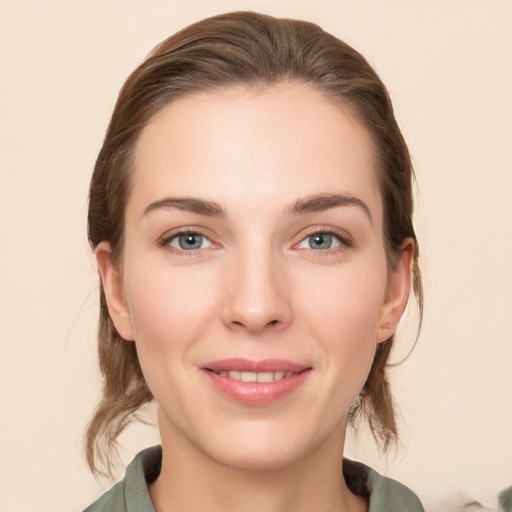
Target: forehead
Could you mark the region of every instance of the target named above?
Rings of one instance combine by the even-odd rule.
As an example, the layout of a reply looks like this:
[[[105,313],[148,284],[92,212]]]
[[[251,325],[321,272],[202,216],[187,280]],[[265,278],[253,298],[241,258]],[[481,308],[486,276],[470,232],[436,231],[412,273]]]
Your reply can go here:
[[[328,192],[349,193],[364,197],[365,201],[379,203],[380,197],[376,176],[372,146],[366,131],[342,105],[327,98],[309,85],[285,83],[264,88],[231,88],[209,92],[193,93],[172,102],[155,115],[142,132],[136,147],[132,192],[142,203],[153,201],[159,196],[172,195],[217,196],[212,198],[217,201],[231,201],[247,192],[252,201],[286,200],[292,201],[299,196]]]

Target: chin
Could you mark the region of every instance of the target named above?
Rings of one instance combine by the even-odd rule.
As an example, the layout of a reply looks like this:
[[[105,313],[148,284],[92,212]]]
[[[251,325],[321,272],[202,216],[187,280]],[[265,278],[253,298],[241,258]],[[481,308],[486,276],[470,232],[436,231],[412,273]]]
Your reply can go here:
[[[244,445],[242,446],[238,443],[234,443],[228,451],[224,451],[221,453],[210,454],[217,462],[230,467],[239,469],[259,471],[277,470],[285,468],[290,466],[304,455],[300,449],[292,449],[280,447],[269,446],[259,447],[254,445],[250,446]]]
[[[208,442],[209,447],[205,446],[210,457],[222,464],[236,468],[250,470],[277,470],[289,467],[316,451],[325,439],[327,433],[315,432],[309,432],[302,429],[298,432],[293,429],[271,425],[252,425],[247,428],[239,429],[235,432],[224,432],[225,435],[215,438],[209,437]],[[340,441],[344,440],[342,435]]]

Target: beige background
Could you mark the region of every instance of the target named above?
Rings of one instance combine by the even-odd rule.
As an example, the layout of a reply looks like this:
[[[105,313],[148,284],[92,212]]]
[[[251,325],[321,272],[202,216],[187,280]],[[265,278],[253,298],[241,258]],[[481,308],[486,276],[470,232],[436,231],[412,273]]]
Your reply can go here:
[[[496,491],[512,483],[512,273],[509,261],[512,252],[511,207],[512,175],[512,0],[307,0],[128,1],[0,0],[0,290],[0,512],[81,510],[111,483],[96,483],[86,469],[82,452],[82,435],[100,390],[95,351],[97,303],[95,270],[85,238],[87,184],[118,90],[126,76],[158,41],[189,23],[206,16],[235,9],[248,9],[312,20],[351,43],[370,59],[388,86],[415,161],[419,184],[417,220],[427,292],[423,332],[412,355],[395,373],[395,390],[402,414],[402,448],[385,463],[379,460],[363,432],[357,442],[352,439],[348,451],[412,486],[432,509],[448,510],[445,499],[468,496],[492,505]],[[154,428],[132,428],[125,437],[125,463],[142,447],[158,441]],[[402,354],[413,343],[413,329],[402,338]]]

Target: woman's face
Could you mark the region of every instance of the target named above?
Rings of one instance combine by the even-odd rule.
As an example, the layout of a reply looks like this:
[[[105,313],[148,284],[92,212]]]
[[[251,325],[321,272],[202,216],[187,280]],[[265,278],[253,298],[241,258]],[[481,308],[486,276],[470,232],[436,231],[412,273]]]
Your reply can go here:
[[[282,467],[324,448],[342,447],[347,410],[366,380],[377,344],[393,334],[409,292],[410,249],[403,252],[394,270],[388,274],[382,234],[382,204],[370,144],[365,130],[339,106],[306,85],[283,84],[263,90],[243,89],[191,94],[168,105],[145,127],[137,146],[132,186],[127,205],[123,257],[118,271],[112,266],[108,244],[101,244],[97,253],[111,315],[122,337],[135,341],[143,373],[160,409],[160,430],[164,443],[235,467]]]

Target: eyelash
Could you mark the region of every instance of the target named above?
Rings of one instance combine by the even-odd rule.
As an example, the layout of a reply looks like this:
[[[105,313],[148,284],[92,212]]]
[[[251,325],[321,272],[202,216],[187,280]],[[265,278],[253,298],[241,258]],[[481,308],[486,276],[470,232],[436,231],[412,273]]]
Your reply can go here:
[[[303,250],[305,249],[297,247],[303,242],[314,235],[323,234],[333,235],[341,245],[333,249],[316,250],[311,248],[305,250],[310,251],[317,256],[321,256],[339,252],[354,246],[354,241],[350,234],[344,230],[334,228],[330,226],[316,226],[313,228],[309,228],[303,235],[298,243],[294,244],[292,248],[296,250]],[[177,231],[172,232],[165,235],[157,241],[158,246],[163,248],[174,254],[190,256],[195,255],[203,249],[191,250],[183,250],[175,247],[171,247],[170,244],[173,240],[181,236],[189,234],[203,237],[207,239],[211,244],[215,244],[210,237],[200,230],[195,228],[182,228]]]

